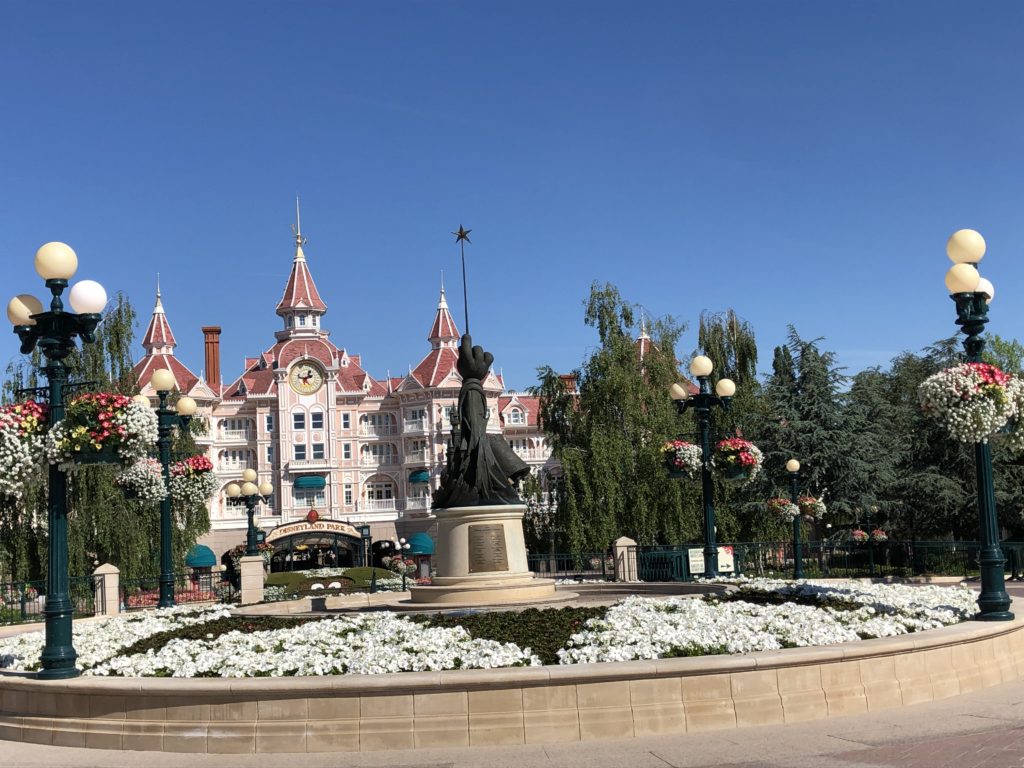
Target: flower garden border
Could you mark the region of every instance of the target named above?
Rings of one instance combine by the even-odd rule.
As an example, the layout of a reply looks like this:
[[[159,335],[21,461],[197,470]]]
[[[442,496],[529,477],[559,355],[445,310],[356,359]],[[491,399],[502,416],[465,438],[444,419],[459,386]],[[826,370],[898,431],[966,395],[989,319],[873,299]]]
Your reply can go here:
[[[62,681],[42,681],[11,675],[0,676],[0,739],[87,748],[223,753],[351,751],[583,741],[796,722],[891,708],[940,699],[1024,678],[1024,618],[1008,622],[969,622],[926,632],[838,645],[736,655],[545,667],[343,676],[233,679],[79,678]]]

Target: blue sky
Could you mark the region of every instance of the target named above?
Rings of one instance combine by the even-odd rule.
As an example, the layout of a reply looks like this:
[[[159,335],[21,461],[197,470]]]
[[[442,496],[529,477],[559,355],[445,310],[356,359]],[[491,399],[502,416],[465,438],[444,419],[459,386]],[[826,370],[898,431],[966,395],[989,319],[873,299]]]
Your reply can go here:
[[[951,334],[955,312],[943,289],[945,239],[958,227],[976,228],[990,243],[981,271],[997,285],[990,330],[1022,337],[1024,134],[1024,5],[1017,2],[466,2],[56,3],[7,1],[0,6],[0,211],[0,251],[8,294],[42,291],[31,255],[46,240],[65,240],[80,254],[80,274],[130,295],[145,329],[158,270],[180,357],[196,371],[202,366],[201,325],[221,324],[224,377],[237,375],[243,358],[269,347],[280,322],[274,312],[291,264],[294,196],[301,195],[308,262],[329,309],[324,326],[376,376],[401,373],[424,355],[443,268],[454,315],[463,326],[458,251],[449,233],[461,223],[473,230],[468,256],[471,328],[513,387],[529,386],[540,363],[565,371],[579,365],[597,337],[582,324],[582,305],[592,281],[610,282],[653,315],[672,314],[690,324],[679,355],[693,349],[698,313],[733,308],[755,326],[764,370],[791,322],[805,338],[821,337],[852,372]],[[0,337],[0,364],[18,354],[14,334]]]

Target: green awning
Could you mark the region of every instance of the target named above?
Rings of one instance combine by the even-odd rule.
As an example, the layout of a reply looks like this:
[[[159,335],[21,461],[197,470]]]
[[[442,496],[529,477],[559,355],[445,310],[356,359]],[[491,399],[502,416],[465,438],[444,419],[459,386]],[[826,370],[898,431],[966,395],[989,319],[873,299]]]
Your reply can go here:
[[[320,475],[301,475],[296,478],[293,484],[294,489],[315,490],[324,489],[326,484],[325,478]]]
[[[409,476],[409,482],[416,484],[428,483],[430,478],[429,470],[421,469],[412,472]]]
[[[434,554],[435,548],[434,542],[428,534],[424,532],[419,532],[410,536],[407,543],[410,545],[409,554],[424,555],[430,555]]]
[[[201,567],[212,567],[218,564],[213,552],[209,547],[197,544],[191,548],[187,554],[185,560],[186,566],[194,568]]]

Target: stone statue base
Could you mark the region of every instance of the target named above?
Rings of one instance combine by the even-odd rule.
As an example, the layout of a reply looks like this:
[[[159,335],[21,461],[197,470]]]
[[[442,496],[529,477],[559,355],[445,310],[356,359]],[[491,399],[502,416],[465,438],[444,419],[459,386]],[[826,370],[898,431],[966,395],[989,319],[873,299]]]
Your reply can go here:
[[[414,586],[410,588],[412,603],[423,604],[437,603],[447,606],[541,602],[556,600],[554,580],[536,578],[528,567],[522,524],[526,506],[518,504],[450,508],[437,511],[436,573],[431,586]]]

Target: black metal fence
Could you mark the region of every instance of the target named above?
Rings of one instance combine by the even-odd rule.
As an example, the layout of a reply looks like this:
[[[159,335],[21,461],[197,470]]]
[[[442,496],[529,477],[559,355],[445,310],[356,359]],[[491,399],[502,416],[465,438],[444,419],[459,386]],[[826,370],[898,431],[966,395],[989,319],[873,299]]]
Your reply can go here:
[[[0,625],[8,625],[41,622],[45,621],[44,610],[46,595],[46,580],[31,580],[0,583]],[[83,576],[69,578],[69,593],[74,609],[74,618],[92,616],[95,612],[95,576]]]
[[[237,589],[228,581],[222,580],[220,572],[198,571],[200,572],[174,574],[174,602],[179,605],[199,603],[224,602],[237,602]],[[159,577],[147,577],[139,579],[122,579],[120,583],[121,604],[122,610],[129,611],[156,608],[159,600]]]
[[[614,562],[611,554],[605,553],[586,553],[575,555],[558,553],[546,555],[528,554],[528,566],[531,571],[546,578],[585,580],[614,580],[615,572]]]

